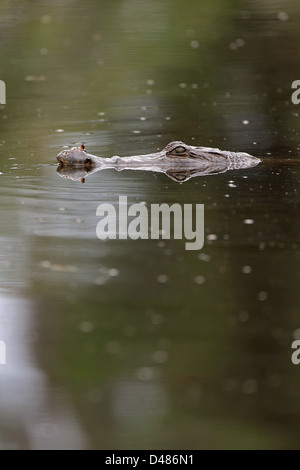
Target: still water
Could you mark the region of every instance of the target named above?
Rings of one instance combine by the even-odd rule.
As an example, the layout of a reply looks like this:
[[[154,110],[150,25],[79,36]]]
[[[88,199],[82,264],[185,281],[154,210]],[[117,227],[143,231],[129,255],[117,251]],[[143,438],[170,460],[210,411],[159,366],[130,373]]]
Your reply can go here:
[[[300,337],[299,288],[299,179],[300,175],[299,108],[291,102],[291,83],[300,78],[299,45],[300,6],[296,0],[235,1],[231,0],[158,2],[154,0],[12,2],[8,0],[0,5],[0,79],[6,81],[6,104],[0,107],[0,340],[5,346],[5,364],[0,364],[0,449],[208,449],[299,448],[300,414],[300,367],[291,362],[291,342]],[[155,152],[172,140],[235,151],[244,151],[263,159],[258,167],[193,178],[181,185],[164,175],[145,171],[104,171],[90,175],[84,184],[59,176],[55,157],[63,148],[84,143],[90,153],[105,157]],[[117,206],[120,194],[128,197],[128,203],[205,204],[205,243],[200,251],[186,251],[184,240],[99,240],[96,235],[98,204],[108,203]]]

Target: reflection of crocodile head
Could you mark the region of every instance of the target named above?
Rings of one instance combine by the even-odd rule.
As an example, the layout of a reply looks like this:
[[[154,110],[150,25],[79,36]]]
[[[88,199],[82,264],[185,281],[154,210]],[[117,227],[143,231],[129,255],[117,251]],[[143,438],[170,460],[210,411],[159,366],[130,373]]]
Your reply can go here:
[[[195,176],[214,174],[221,173],[231,169],[249,168],[258,164],[261,160],[246,153],[224,151],[214,148],[189,146],[180,141],[176,141],[168,144],[162,151],[150,154],[126,157],[120,157],[116,156],[109,158],[103,158],[87,153],[84,146],[76,147],[60,152],[57,157],[59,164],[58,171],[60,175],[76,180],[82,180],[86,175],[102,170],[112,168],[118,171],[126,169],[160,172],[164,173],[173,180],[179,182],[183,182]]]

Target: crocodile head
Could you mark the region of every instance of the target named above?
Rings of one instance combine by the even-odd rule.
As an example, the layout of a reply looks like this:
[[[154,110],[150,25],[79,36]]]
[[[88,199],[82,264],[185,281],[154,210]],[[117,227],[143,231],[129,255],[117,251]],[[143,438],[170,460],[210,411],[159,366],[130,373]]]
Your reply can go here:
[[[78,147],[73,147],[73,148],[61,151],[57,156],[58,163],[62,166],[68,166],[70,165],[75,166],[81,166],[79,167],[85,166],[87,167],[92,166],[92,160],[88,153],[85,151],[85,147],[83,144]]]

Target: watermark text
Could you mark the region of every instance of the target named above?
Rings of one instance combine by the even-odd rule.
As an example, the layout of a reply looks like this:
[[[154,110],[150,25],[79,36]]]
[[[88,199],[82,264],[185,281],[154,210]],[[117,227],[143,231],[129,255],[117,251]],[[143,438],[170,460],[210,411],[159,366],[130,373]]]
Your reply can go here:
[[[300,340],[294,340],[292,343],[291,348],[296,350],[292,353],[291,360],[293,364],[298,365],[300,362]]]
[[[294,80],[291,86],[292,89],[296,89],[292,94],[291,99],[292,103],[296,105],[298,105],[300,102],[300,80]]]
[[[6,345],[4,341],[2,340],[0,340],[0,365],[5,365],[6,363]]]
[[[6,86],[4,81],[0,80],[0,104],[6,104]]]
[[[127,200],[127,196],[119,196],[119,202],[118,207],[108,203],[99,205],[95,214],[101,218],[97,225],[96,230],[97,237],[102,240],[112,239],[172,239],[186,239],[185,246],[185,250],[200,250],[204,244],[204,204],[185,204],[173,203],[171,206],[165,203],[161,204],[150,204],[149,210],[145,203],[136,203],[128,205]]]

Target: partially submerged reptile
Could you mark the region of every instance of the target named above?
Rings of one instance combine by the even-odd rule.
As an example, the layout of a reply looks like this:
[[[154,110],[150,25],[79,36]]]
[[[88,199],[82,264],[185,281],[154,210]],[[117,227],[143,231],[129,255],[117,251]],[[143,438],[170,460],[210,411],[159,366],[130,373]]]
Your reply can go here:
[[[180,141],[175,141],[168,144],[162,151],[150,154],[125,157],[114,156],[110,158],[101,158],[86,152],[84,145],[61,151],[57,156],[59,164],[58,172],[61,176],[65,176],[75,180],[81,180],[89,174],[105,169],[113,169],[120,171],[127,169],[136,170],[143,170],[163,173],[175,181],[180,182],[184,182],[194,176],[201,176],[226,172],[227,170],[242,169],[249,168],[257,165],[261,160],[247,153],[223,151],[215,148],[190,146]]]

